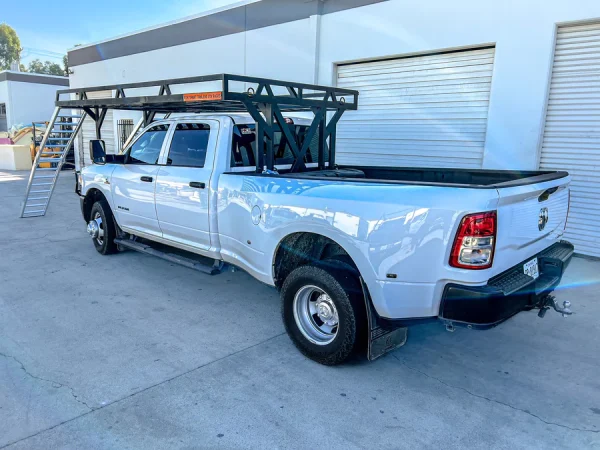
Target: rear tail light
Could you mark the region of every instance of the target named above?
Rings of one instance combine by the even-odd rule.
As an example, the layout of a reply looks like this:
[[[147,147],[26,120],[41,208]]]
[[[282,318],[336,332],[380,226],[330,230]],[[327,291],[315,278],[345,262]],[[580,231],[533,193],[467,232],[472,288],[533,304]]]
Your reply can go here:
[[[492,266],[495,245],[497,225],[497,215],[495,210],[490,212],[478,213],[465,216],[462,220],[456,235],[449,262],[451,266],[466,269],[486,269]]]

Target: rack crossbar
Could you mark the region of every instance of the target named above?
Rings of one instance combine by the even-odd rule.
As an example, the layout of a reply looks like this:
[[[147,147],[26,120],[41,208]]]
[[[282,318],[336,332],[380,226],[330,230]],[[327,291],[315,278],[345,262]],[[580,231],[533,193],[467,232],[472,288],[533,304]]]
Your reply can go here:
[[[56,106],[63,108],[83,108],[130,109],[143,111],[168,112],[219,112],[246,111],[245,102],[257,104],[277,104],[282,111],[310,111],[314,108],[325,108],[329,110],[357,110],[358,91],[348,89],[254,77],[226,74],[213,75],[161,80],[155,81],[70,89],[57,91]],[[207,92],[198,92],[199,95],[212,93],[213,97],[194,101],[193,93],[175,94],[171,92],[171,87],[208,82],[220,82],[220,89],[212,89]],[[153,87],[159,88],[156,95],[128,96],[127,90]],[[112,98],[91,99],[87,94],[109,90],[115,94]],[[64,95],[77,94],[78,99],[63,99]],[[275,93],[276,88],[285,89],[285,94]]]

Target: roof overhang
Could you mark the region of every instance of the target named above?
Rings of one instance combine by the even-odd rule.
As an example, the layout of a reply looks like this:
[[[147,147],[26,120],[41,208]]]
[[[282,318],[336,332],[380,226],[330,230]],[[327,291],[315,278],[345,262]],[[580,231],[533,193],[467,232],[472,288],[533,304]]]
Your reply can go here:
[[[0,82],[5,81],[11,81],[38,84],[43,84],[59,86],[69,86],[69,81],[68,77],[63,77],[50,75],[11,71],[2,71],[0,74]]]
[[[262,0],[245,4],[234,4],[233,7],[219,9],[212,13],[187,18],[105,41],[74,48],[68,51],[69,66],[72,67],[161,49],[220,37],[305,19],[317,15],[324,15],[383,2],[390,0],[329,0],[325,2],[318,0]]]

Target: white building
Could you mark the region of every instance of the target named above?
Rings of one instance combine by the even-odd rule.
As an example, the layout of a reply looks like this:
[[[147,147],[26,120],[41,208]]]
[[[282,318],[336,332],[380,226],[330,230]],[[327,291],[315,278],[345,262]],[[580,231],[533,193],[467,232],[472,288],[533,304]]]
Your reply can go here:
[[[69,61],[75,73],[70,77],[71,88],[166,79],[224,72],[354,88],[360,90],[359,111],[348,113],[339,125],[338,163],[381,165],[436,166],[514,169],[566,169],[573,175],[572,200],[567,236],[581,253],[600,257],[600,2],[596,0],[537,0],[497,2],[477,0],[436,0],[409,2],[402,0],[267,0],[247,2],[69,51]],[[118,118],[137,118],[132,113],[120,112],[108,117],[102,135],[108,141],[114,138]]]
[[[48,121],[53,113],[56,93],[57,89],[68,87],[69,81],[67,77],[54,76],[12,71],[0,71],[0,132],[6,131],[15,125],[23,124],[30,125],[34,121]]]

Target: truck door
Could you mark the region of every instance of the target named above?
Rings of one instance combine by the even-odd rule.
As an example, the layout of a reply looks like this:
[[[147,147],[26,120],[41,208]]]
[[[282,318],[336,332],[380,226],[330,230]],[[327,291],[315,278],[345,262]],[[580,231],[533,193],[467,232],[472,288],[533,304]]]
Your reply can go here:
[[[155,190],[157,174],[159,170],[158,162],[169,128],[169,124],[158,124],[148,129],[137,139],[131,145],[125,152],[125,163],[117,166],[111,178],[114,205],[118,223],[121,227],[157,236],[162,236],[157,217],[155,205]]]
[[[168,150],[163,156],[156,183],[156,210],[163,237],[183,244],[206,250],[211,248],[209,220],[209,208],[211,193],[210,185],[219,129],[219,122],[215,120],[189,120],[176,123]]]

